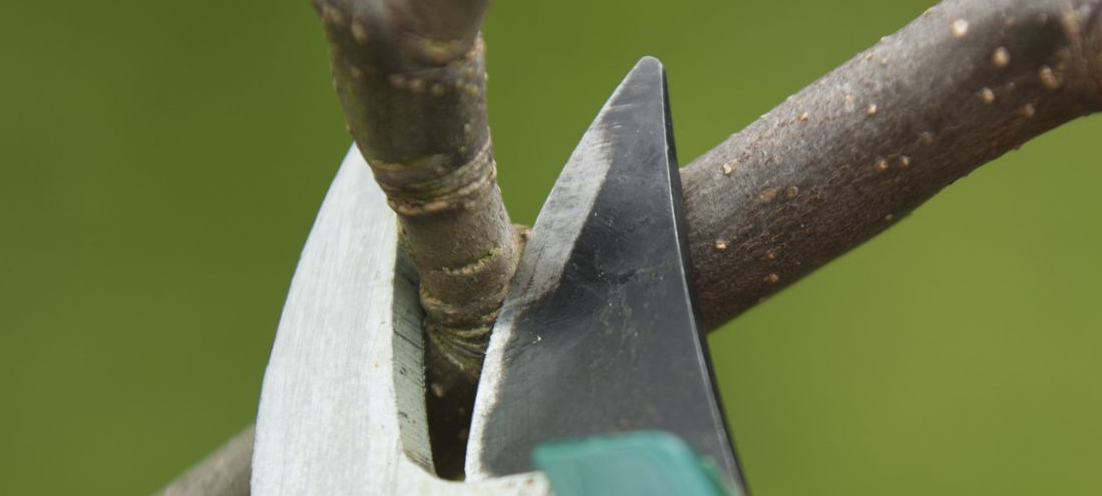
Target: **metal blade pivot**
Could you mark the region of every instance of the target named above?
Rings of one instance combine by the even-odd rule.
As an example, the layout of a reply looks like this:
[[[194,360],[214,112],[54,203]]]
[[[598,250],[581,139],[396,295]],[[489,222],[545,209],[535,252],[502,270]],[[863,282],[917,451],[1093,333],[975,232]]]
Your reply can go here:
[[[592,123],[564,169],[536,221],[491,339],[476,403],[467,463],[467,477],[491,477],[533,470],[530,455],[535,446],[545,441],[639,430],[664,430],[679,436],[698,453],[710,457],[733,482],[743,486],[710,369],[706,347],[694,309],[686,228],[681,209],[681,194],[663,68],[657,59],[646,57],[633,68]]]

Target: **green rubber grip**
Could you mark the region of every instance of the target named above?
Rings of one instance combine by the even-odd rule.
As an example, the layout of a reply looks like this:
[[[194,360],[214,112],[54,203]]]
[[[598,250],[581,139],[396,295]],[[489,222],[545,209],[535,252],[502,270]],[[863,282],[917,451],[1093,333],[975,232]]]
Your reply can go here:
[[[603,437],[561,441],[543,444],[537,447],[532,454],[535,466],[547,475],[557,496],[744,496],[736,489],[732,489],[710,459],[698,457],[680,438],[666,432],[644,431]]]

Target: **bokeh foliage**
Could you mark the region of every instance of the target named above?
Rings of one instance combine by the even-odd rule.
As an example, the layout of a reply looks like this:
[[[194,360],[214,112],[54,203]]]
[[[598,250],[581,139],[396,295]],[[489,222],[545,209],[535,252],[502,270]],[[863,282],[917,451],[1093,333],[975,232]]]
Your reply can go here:
[[[322,33],[306,1],[263,2],[258,0],[166,2],[0,1],[0,494],[142,495],[157,488],[254,418],[262,371],[291,274],[317,208],[348,142],[330,84]],[[750,483],[758,496],[1093,494],[1102,483],[1102,395],[1102,304],[1102,245],[1098,118],[1087,118],[1048,134],[962,180],[886,233],[736,320],[711,338],[722,390]],[[658,55],[668,67],[679,152],[685,164],[801,87],[923,12],[931,0],[738,1],[562,0],[551,2],[501,0],[488,17],[490,111],[504,195],[516,222],[530,222],[579,135],[623,74],[643,54]]]

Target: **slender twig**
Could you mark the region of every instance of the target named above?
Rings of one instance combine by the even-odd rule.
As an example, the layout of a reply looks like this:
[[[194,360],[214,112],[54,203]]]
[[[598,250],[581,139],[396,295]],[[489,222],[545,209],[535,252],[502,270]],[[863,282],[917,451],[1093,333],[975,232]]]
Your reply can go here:
[[[1102,0],[948,0],[808,87],[686,167],[682,173],[697,287],[707,327],[714,329],[766,297],[883,230],[943,188],[975,168],[1068,121],[1102,109]],[[419,212],[431,204],[418,184],[454,184],[447,173],[472,163],[474,144],[489,143],[485,120],[481,45],[463,34],[475,30],[485,2],[436,0],[419,4],[417,16],[401,8],[408,2],[398,1],[365,4],[392,6],[387,16],[379,16],[378,8],[319,6],[333,48],[335,80],[354,136],[398,210],[414,209],[405,219],[406,248],[416,257],[453,246],[442,240],[481,241],[451,229],[451,217],[421,224]],[[423,66],[391,65],[390,42],[358,48],[357,21],[368,38],[390,32],[418,32],[408,26],[432,27],[471,44],[469,49],[400,52],[464,54],[460,62]],[[485,201],[460,212],[484,228],[475,234],[509,246],[509,226],[495,186]],[[436,106],[424,102],[433,93],[432,78],[450,81],[462,92]],[[499,298],[503,283],[471,289],[474,301]],[[430,19],[436,7],[458,21],[449,27],[409,19]],[[456,133],[455,123],[473,121],[471,137]],[[430,360],[427,365],[438,380],[450,372]],[[462,261],[442,267],[466,267]],[[415,56],[413,61],[442,60]],[[195,470],[216,470],[204,464]]]
[[[313,0],[329,41],[334,84],[351,133],[400,220],[402,246],[419,270],[422,305],[426,314],[426,364],[430,434],[434,441],[434,462],[439,475],[453,477],[461,475],[464,446],[461,433],[469,423],[475,389],[491,327],[516,264],[519,248],[498,188],[485,104],[484,46],[478,33],[487,0]]]

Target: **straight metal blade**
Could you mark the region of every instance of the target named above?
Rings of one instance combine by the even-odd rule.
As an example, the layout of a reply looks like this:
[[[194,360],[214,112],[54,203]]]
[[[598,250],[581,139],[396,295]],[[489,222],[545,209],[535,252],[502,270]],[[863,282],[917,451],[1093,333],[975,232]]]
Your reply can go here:
[[[646,57],[633,68],[589,127],[554,187],[535,224],[491,340],[475,407],[467,461],[468,478],[499,476],[532,470],[531,449],[545,441],[640,430],[663,430],[678,435],[700,454],[710,457],[732,482],[743,485],[712,376],[705,342],[694,307],[685,221],[681,212],[681,194],[663,68],[657,59]]]

